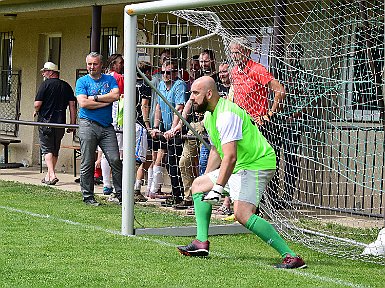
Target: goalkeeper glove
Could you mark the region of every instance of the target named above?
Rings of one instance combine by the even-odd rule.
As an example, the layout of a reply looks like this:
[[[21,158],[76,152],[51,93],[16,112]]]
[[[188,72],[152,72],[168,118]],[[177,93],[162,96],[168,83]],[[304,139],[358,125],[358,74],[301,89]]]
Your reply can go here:
[[[202,201],[206,202],[213,205],[218,203],[219,202],[220,202],[224,189],[223,186],[216,184],[215,184],[211,191],[204,193],[202,197]]]

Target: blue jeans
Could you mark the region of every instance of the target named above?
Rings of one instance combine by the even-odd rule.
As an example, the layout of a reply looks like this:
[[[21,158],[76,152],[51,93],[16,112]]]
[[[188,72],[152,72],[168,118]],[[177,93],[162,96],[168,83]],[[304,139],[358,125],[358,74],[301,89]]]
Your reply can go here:
[[[81,154],[80,180],[80,184],[83,200],[94,197],[94,180],[95,158],[95,153],[98,145],[101,148],[112,170],[113,184],[118,198],[121,197],[122,187],[122,162],[120,159],[119,150],[115,131],[112,125],[104,127],[93,121],[83,119],[79,119],[79,134]]]
[[[208,160],[208,158],[210,151],[206,146],[202,144],[201,146],[199,158],[199,174],[200,176],[204,174],[207,166]]]

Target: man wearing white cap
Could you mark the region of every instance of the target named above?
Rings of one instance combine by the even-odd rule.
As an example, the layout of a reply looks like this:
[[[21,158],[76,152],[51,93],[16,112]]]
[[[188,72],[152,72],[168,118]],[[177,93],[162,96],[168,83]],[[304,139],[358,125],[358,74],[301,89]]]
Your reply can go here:
[[[68,105],[70,109],[70,124],[75,124],[76,120],[76,99],[73,90],[69,84],[59,78],[59,73],[58,66],[51,62],[46,62],[41,70],[44,81],[40,86],[37,94],[35,98],[34,107],[35,108],[34,117],[38,115],[37,122],[66,124],[66,111]],[[54,185],[59,181],[55,173],[55,168],[58,158],[62,138],[63,138],[65,130],[64,128],[56,128],[43,126],[39,126],[39,137],[41,150],[45,158],[45,160],[48,170],[46,176],[42,179],[42,183],[49,185]],[[74,131],[71,129],[67,129],[68,133]]]

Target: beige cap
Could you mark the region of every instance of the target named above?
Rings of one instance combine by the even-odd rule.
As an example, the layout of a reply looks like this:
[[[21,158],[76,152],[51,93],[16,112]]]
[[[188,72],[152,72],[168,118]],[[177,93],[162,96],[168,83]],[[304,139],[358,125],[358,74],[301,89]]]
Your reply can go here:
[[[51,62],[47,62],[43,65],[45,66],[39,71],[43,71],[47,70],[59,72],[58,67],[57,65]]]

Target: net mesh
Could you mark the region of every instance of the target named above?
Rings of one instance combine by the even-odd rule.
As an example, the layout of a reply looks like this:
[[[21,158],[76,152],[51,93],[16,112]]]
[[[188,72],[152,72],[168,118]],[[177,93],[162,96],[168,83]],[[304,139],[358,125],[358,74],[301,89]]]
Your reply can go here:
[[[189,10],[173,11],[168,14],[146,15],[138,21],[138,28],[148,35],[146,43],[157,44],[178,44],[214,32],[216,36],[172,52],[182,70],[188,71],[190,59],[205,49],[212,49],[215,53],[216,68],[225,61],[234,66],[229,53],[228,45],[241,37],[248,38],[247,42],[239,42],[250,54],[251,59],[264,65],[286,89],[285,107],[271,122],[267,137],[279,156],[278,173],[266,191],[262,207],[264,212],[287,238],[322,252],[350,259],[360,259],[385,265],[383,255],[385,243],[378,233],[384,225],[385,204],[384,185],[384,147],[383,106],[384,32],[384,1],[310,1],[254,1]],[[158,66],[159,49],[146,49],[139,50],[141,59],[147,60]],[[364,248],[375,240],[375,248],[368,254],[363,255]],[[269,93],[270,107],[274,93]],[[191,167],[197,165],[195,161],[191,161]]]

